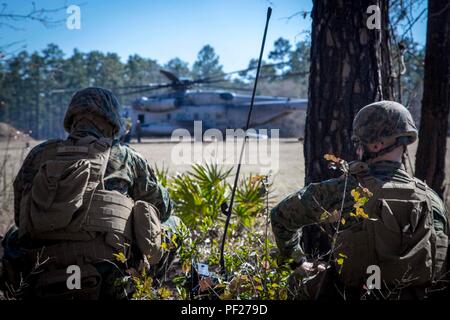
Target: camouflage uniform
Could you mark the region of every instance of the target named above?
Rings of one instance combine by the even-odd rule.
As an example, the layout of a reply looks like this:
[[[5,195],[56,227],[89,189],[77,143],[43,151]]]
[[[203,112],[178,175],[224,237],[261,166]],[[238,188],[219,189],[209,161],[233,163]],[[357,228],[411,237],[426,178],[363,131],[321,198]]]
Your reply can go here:
[[[119,113],[119,104],[113,94],[107,90],[99,88],[88,88],[79,91],[73,96],[66,114],[64,125],[69,135],[68,139],[78,139],[88,136],[99,138],[105,137],[113,138],[111,149],[103,181],[105,190],[115,191],[135,201],[142,200],[155,206],[159,212],[159,217],[162,223],[162,228],[167,233],[175,232],[182,223],[177,217],[171,216],[172,204],[166,189],[159,184],[153,170],[142,156],[130,147],[119,142],[119,137],[122,125]],[[20,209],[23,196],[30,192],[34,178],[42,164],[46,161],[44,155],[46,150],[62,140],[50,140],[36,146],[30,151],[14,181],[15,209],[15,225],[20,226]],[[121,277],[123,270],[119,271],[109,263],[100,263],[95,266],[103,277],[101,296],[108,298],[123,298],[123,291],[116,292],[115,283],[116,279]],[[17,240],[17,232],[11,231],[3,243],[6,248],[5,255],[14,255],[14,245],[32,247],[40,246],[35,242],[29,243],[26,239]],[[155,270],[166,269],[171,262],[166,256],[161,261],[162,265],[153,266]]]
[[[354,209],[355,201],[350,192],[362,184],[351,169],[349,175],[311,184],[290,195],[279,203],[271,212],[272,229],[275,236],[277,245],[282,255],[287,258],[293,258],[296,266],[300,265],[308,259],[318,257],[308,257],[302,247],[302,227],[315,224],[320,224],[329,231],[332,227],[330,223],[324,222],[323,215],[325,211],[331,212],[340,210],[342,205],[342,217],[346,222],[340,226],[340,230],[350,228],[357,220],[351,219],[350,214]],[[401,145],[405,145],[415,141],[417,137],[417,131],[410,115],[402,105],[393,102],[383,101],[365,107],[355,118],[353,140],[365,150],[364,159],[370,159],[386,153]],[[365,166],[370,176],[381,186],[387,183],[392,183],[400,188],[409,183],[416,183],[416,179],[408,174],[403,164],[392,161],[378,161]],[[437,234],[449,234],[448,215],[442,201],[436,193],[422,182],[426,193],[431,201],[433,216],[433,226]],[[389,146],[377,153],[370,153],[367,149],[367,144],[379,141],[392,141],[391,137],[398,138],[393,146]],[[315,298],[306,288],[301,288],[300,292],[301,298]],[[294,273],[291,280],[291,284],[305,276]],[[321,292],[326,291],[329,285],[324,284]],[[361,164],[361,162],[354,162],[350,167],[354,164]],[[329,238],[333,238],[331,232]]]
[[[301,228],[307,225],[319,223],[322,215],[325,209],[330,212],[336,210],[340,210],[344,193],[345,177],[342,177],[311,184],[290,195],[273,208],[271,212],[272,224],[272,229],[276,238],[278,248],[283,255],[287,257],[293,257],[301,261],[305,255],[300,245]],[[402,183],[406,181],[411,181],[411,176],[407,173],[403,164],[397,162],[385,161],[380,161],[369,166],[371,175],[381,180]],[[435,225],[436,230],[448,232],[447,214],[443,202],[439,197],[432,189],[427,188],[432,201]],[[343,209],[343,217],[348,218],[349,212],[353,210],[354,200],[350,193],[354,189],[358,186],[358,182],[356,178],[350,175],[348,178]]]

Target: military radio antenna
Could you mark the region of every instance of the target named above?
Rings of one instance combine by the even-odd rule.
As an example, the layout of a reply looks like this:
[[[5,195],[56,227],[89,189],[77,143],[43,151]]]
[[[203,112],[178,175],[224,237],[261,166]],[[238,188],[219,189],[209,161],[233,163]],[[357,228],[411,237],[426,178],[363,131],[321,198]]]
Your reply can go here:
[[[247,131],[249,129],[252,111],[253,111],[254,103],[258,81],[262,60],[265,44],[268,27],[272,11],[272,7],[268,7],[264,33],[261,46],[260,52],[254,84],[252,93],[250,106],[244,131],[245,134],[240,153],[239,161],[237,167],[229,205],[225,210],[226,218],[222,240],[221,246],[220,257],[220,263],[221,271],[225,272],[224,250],[226,239],[227,234],[232,212],[233,205],[237,187],[241,166],[243,155],[245,148],[246,142],[248,138]]]

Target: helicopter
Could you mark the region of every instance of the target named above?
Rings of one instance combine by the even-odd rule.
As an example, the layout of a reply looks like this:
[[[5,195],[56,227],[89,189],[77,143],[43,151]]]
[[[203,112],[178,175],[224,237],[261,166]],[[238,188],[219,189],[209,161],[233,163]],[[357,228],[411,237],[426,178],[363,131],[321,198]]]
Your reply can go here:
[[[186,78],[178,77],[172,72],[165,70],[160,70],[161,74],[168,79],[169,83],[143,86],[132,86],[135,90],[124,94],[134,94],[151,90],[170,89],[166,92],[152,95],[144,95],[132,101],[129,106],[125,106],[123,116],[132,120],[131,136],[139,135],[143,137],[169,136],[177,129],[186,129],[193,133],[195,122],[201,121],[203,132],[209,129],[217,129],[224,133],[226,129],[243,128],[251,101],[251,94],[237,93],[246,89],[235,87],[227,90],[221,89],[207,89],[215,83],[223,82],[223,78],[210,77],[202,79],[193,80]],[[251,120],[251,127],[255,129],[279,129],[279,137],[292,136],[302,138],[307,106],[307,100],[287,97],[269,96],[255,96],[254,105],[254,110]],[[200,85],[204,86],[201,88],[194,88]],[[140,128],[136,129],[138,122]]]

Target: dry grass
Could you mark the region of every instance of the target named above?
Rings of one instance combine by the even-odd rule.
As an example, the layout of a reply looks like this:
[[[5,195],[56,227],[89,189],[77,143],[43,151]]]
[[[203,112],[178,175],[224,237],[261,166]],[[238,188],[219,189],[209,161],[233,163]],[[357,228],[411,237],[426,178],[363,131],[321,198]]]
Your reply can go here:
[[[0,235],[4,234],[8,226],[12,222],[13,212],[13,197],[12,182],[28,150],[26,147],[26,142],[13,140],[9,142],[0,140]],[[273,177],[274,194],[275,200],[279,200],[285,195],[295,191],[302,187],[304,182],[303,151],[303,143],[299,141],[290,139],[280,141],[279,150],[279,161],[280,165],[279,170]],[[163,141],[153,141],[147,140],[140,144],[132,144],[132,147],[146,157],[152,165],[163,166],[169,170],[169,174],[174,174],[177,172],[184,172],[190,168],[190,164],[176,165],[170,160],[173,148],[176,144]],[[244,165],[242,168],[242,174],[258,173],[260,167],[253,165]],[[447,172],[450,172],[450,152],[447,152],[447,162],[446,166]],[[416,147],[414,145],[410,150],[413,162]],[[450,193],[447,196],[447,204],[450,204]],[[37,142],[31,142],[30,148],[37,144]],[[450,137],[447,142],[450,148]],[[450,184],[450,175],[447,180]]]

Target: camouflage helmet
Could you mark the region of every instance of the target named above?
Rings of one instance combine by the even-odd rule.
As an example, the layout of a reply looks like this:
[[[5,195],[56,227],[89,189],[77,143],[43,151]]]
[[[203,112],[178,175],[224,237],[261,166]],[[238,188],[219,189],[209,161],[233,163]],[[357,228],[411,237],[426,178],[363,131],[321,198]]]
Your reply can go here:
[[[122,121],[120,115],[120,105],[117,99],[111,91],[97,87],[89,87],[78,91],[73,95],[65,115],[64,123],[64,127],[67,132],[70,132],[75,116],[88,114],[94,116],[100,117],[106,120],[112,127],[115,134],[118,134],[122,128]]]
[[[413,119],[409,111],[402,104],[391,101],[380,101],[364,106],[357,114],[353,122],[353,126],[352,141],[357,144],[365,145],[377,142],[382,142],[402,137],[404,137],[401,144],[410,144],[417,140],[418,132]]]

